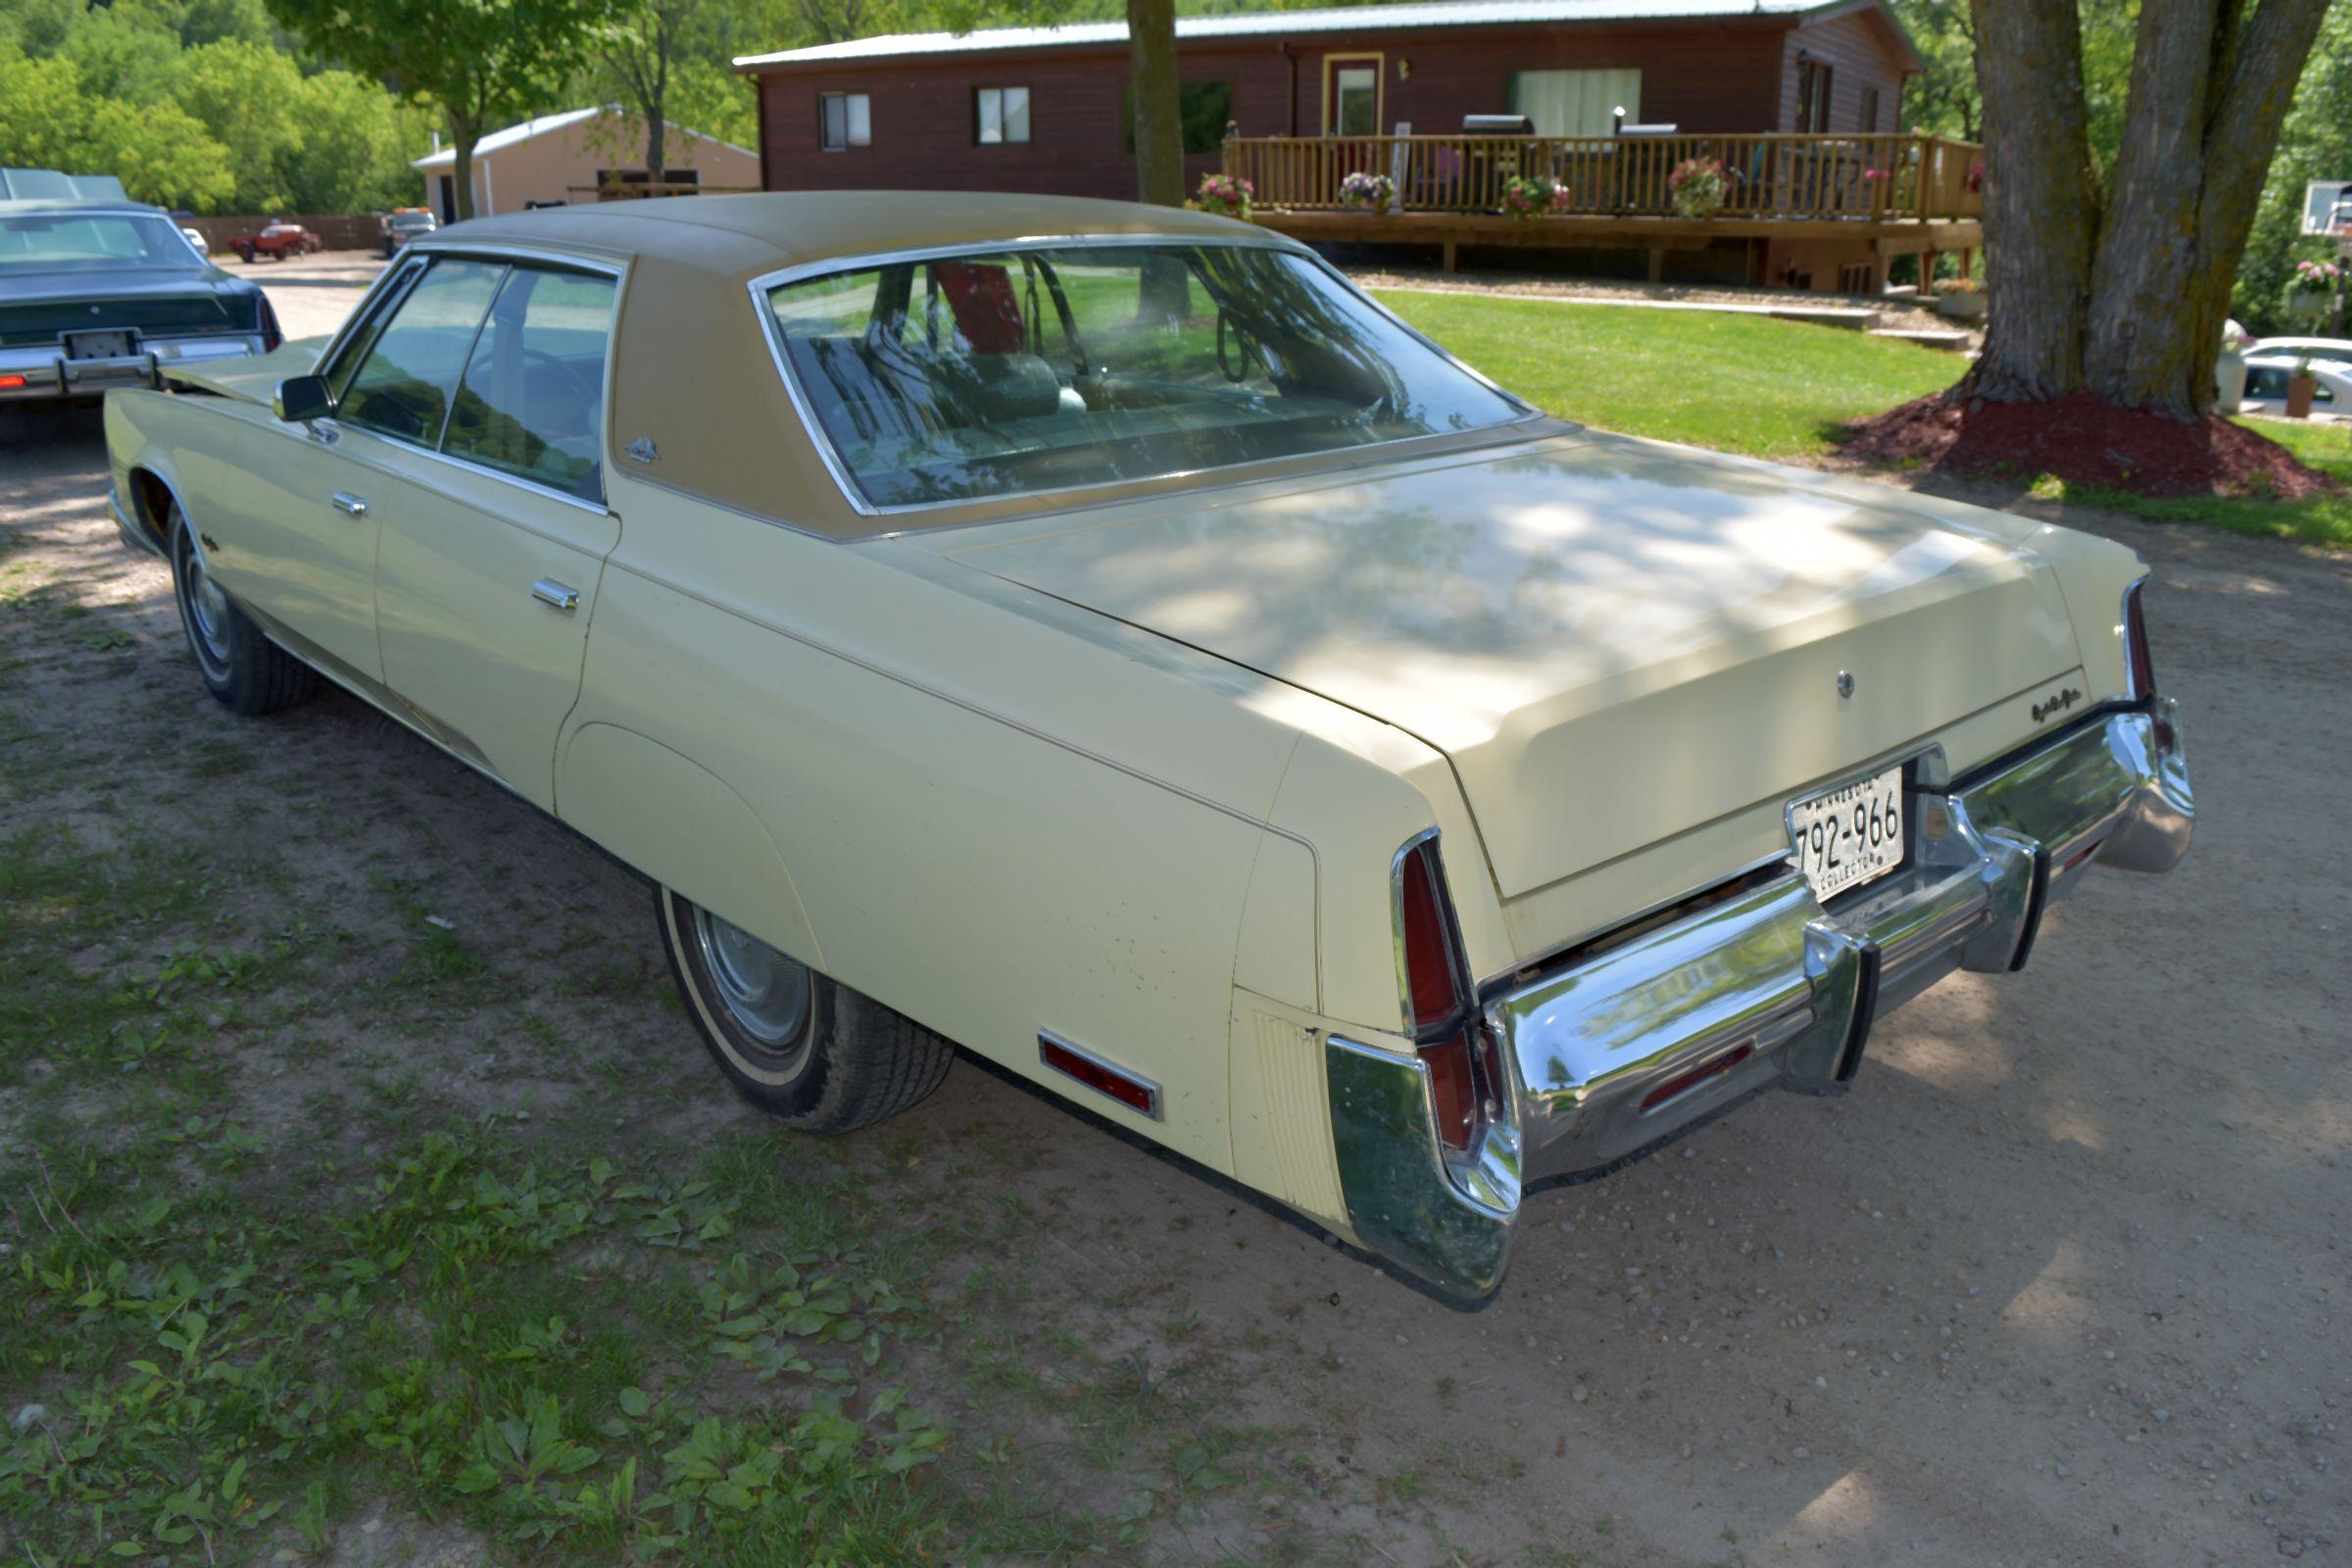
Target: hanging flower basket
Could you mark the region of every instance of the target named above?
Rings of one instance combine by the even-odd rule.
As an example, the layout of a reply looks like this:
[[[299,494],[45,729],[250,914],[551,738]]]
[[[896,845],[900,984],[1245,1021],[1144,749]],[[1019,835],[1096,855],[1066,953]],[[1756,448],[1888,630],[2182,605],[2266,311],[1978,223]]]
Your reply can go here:
[[[1390,205],[1395,191],[1394,181],[1386,175],[1359,171],[1348,174],[1340,183],[1339,196],[1343,206],[1352,210],[1384,210]]]
[[[1679,163],[1669,174],[1667,181],[1673,206],[1680,216],[1694,219],[1711,217],[1723,209],[1728,198],[1729,178],[1723,164],[1712,157],[1694,157]]]
[[[2344,270],[2336,264],[2328,262],[2298,261],[2286,286],[2283,302],[2286,314],[2299,322],[2312,323],[2324,318],[2331,309]]]
[[[1223,173],[1210,173],[1202,176],[1191,205],[1197,210],[1215,215],[1245,220],[1250,218],[1254,186],[1247,179]]]
[[[1570,202],[1570,188],[1546,176],[1517,175],[1502,181],[1500,203],[1502,212],[1513,219],[1524,221],[1565,212]]]

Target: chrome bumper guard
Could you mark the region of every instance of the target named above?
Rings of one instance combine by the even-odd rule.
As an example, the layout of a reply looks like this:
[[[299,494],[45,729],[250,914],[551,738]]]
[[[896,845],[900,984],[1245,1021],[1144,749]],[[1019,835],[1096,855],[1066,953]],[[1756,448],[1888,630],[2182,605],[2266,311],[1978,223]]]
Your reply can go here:
[[[1911,857],[1904,870],[1823,905],[1793,871],[1489,999],[1485,1017],[1509,1078],[1513,1106],[1473,1159],[1440,1159],[1422,1063],[1332,1037],[1327,1055],[1337,1152],[1350,1222],[1367,1247],[1453,1294],[1481,1297],[1499,1284],[1524,1183],[1607,1168],[1766,1086],[1834,1093],[1855,1077],[1874,1022],[1958,968],[1996,973],[2024,967],[2045,907],[2095,861],[2144,873],[2170,870],[2184,855],[2195,816],[2178,710],[2161,699],[2146,708],[2106,713],[1942,786],[1913,789]]]

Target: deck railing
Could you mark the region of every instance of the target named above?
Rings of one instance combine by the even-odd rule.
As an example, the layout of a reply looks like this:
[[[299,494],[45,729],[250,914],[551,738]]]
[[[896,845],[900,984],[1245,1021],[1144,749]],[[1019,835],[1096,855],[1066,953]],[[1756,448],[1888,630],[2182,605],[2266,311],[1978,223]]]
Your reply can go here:
[[[1406,135],[1230,138],[1224,144],[1224,171],[1251,182],[1257,205],[1294,210],[1342,210],[1341,182],[1356,172],[1387,175],[1396,183],[1392,212],[1473,213],[1499,211],[1506,179],[1520,175],[1548,176],[1570,192],[1559,213],[1581,216],[1677,216],[1668,176],[1687,160],[1708,157],[1723,165],[1727,187],[1721,218],[1781,220],[1974,218],[1981,212],[1982,149],[1971,143],[1925,135],[1677,134],[1671,135],[1566,137]]]

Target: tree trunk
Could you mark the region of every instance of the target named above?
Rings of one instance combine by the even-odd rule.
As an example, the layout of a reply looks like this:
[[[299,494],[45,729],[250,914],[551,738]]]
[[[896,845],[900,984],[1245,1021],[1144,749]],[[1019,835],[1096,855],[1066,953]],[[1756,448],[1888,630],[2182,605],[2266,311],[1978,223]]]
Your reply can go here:
[[[667,68],[672,39],[668,13],[658,9],[653,19],[656,58],[653,62],[643,107],[647,122],[647,168],[649,183],[659,185],[665,179],[665,112]]]
[[[475,145],[479,138],[479,126],[472,117],[454,113],[450,117],[455,161],[453,170],[455,214],[457,220],[464,221],[475,216],[471,177]]]
[[[1173,0],[1126,0],[1134,92],[1134,131],[1141,202],[1181,207],[1185,199],[1181,115]]]
[[[2097,254],[2084,370],[2087,385],[2105,401],[2191,418],[2210,410],[2217,395],[2212,369],[2235,275],[2290,101],[2326,10],[2326,0],[2265,0],[2239,27],[2237,8],[2224,0],[2143,0],[2126,123]]]
[[[2075,0],[1972,0],[1984,134],[1984,224],[1985,232],[1987,321],[1984,353],[1957,389],[1959,395],[2007,402],[2057,397],[2082,384],[2083,336],[2097,209],[2091,188],[2080,30]]]

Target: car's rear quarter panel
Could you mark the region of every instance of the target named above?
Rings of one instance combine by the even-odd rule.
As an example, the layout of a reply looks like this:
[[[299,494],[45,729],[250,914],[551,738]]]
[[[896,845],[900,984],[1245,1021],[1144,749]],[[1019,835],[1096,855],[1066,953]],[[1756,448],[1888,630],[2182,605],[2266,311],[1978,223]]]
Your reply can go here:
[[[623,483],[613,497],[625,519],[591,627],[581,701],[560,744],[559,812],[656,877],[864,993],[1016,1071],[1073,1090],[1038,1064],[1037,1034],[1047,1028],[1160,1083],[1166,1114],[1152,1136],[1223,1172],[1234,1168],[1226,1112],[1231,998],[1238,964],[1292,1006],[1315,1006],[1313,852],[1277,834],[1254,899],[1270,812],[1298,733],[1117,642],[1142,635],[1104,623],[1079,636],[893,565],[882,547],[845,548],[650,486]],[[1142,1127],[1136,1114],[1078,1090],[1080,1103]],[[741,856],[713,857],[711,836],[743,846]]]

